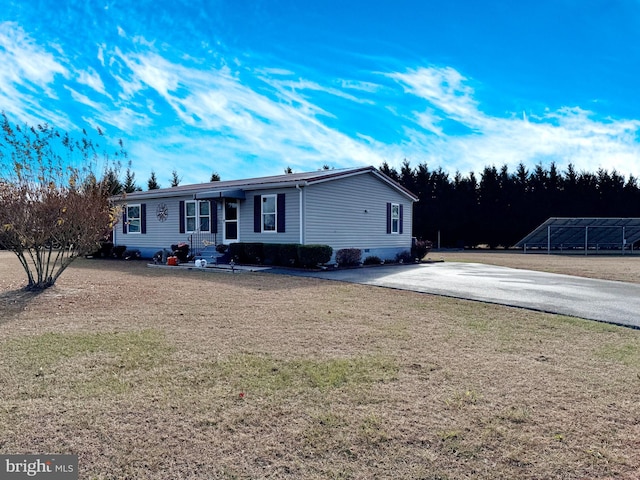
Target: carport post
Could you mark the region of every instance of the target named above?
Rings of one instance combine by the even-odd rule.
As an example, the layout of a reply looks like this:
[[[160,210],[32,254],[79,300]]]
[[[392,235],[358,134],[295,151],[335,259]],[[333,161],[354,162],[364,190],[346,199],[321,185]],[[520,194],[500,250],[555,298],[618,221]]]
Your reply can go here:
[[[585,229],[585,255],[587,255],[588,249],[588,226],[586,226]]]
[[[622,228],[622,255],[624,255],[625,245],[626,245],[625,230],[625,226],[620,227]]]
[[[550,254],[550,243],[551,245],[550,239],[550,235],[551,227],[552,226],[548,225],[547,230],[547,253]]]

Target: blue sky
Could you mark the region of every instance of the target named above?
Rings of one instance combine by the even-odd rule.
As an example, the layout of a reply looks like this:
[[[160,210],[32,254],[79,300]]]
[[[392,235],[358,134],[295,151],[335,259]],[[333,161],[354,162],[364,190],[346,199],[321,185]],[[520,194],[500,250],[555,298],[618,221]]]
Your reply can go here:
[[[529,167],[554,161],[562,169],[572,162],[578,170],[616,169],[620,174],[640,177],[640,0],[541,0],[533,1],[427,0],[361,1],[251,0],[136,1],[0,0],[0,108],[15,122],[39,123],[45,121],[71,132],[84,127],[100,127],[114,143],[122,137],[140,185],[144,185],[154,169],[162,186],[168,186],[172,170],[177,169],[183,184],[207,181],[214,170],[225,180],[282,173],[287,166],[298,172],[322,168],[388,164],[398,167],[406,157],[414,167],[421,163],[453,173],[479,172],[487,165],[508,165],[513,172],[520,161]]]

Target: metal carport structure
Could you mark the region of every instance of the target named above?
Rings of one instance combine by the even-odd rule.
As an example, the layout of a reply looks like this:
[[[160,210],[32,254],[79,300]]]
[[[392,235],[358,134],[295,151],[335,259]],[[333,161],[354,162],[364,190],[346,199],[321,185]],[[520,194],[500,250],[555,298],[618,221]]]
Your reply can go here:
[[[553,250],[561,252],[565,251],[578,252],[583,251],[584,254],[597,253],[602,250],[618,250],[623,254],[627,251],[633,253],[635,243],[640,241],[640,218],[558,218],[551,217],[515,245],[523,249],[525,253],[532,250],[546,250],[548,254]]]

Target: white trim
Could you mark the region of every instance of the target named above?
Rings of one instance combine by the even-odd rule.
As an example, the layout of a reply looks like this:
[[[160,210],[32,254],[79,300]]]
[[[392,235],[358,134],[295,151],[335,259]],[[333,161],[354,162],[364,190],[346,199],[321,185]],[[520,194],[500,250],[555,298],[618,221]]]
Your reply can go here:
[[[211,202],[208,200],[198,200],[198,210],[197,208],[198,220],[197,225],[200,232],[211,233],[212,229],[212,214],[211,210],[212,210]],[[201,230],[202,222],[203,217],[208,219],[209,228],[205,230]],[[203,204],[207,205],[208,215],[201,215],[201,207]]]
[[[209,230],[200,230],[201,222],[200,206],[203,202],[209,204],[209,201],[210,200],[185,200],[184,209],[185,233],[189,233],[200,232],[210,233],[212,225],[211,224],[211,206],[209,205],[209,215],[202,215],[202,217],[209,217]],[[193,204],[195,205],[195,215],[187,215],[188,209],[188,205]],[[194,225],[195,229],[189,229],[189,219],[194,219]]]
[[[222,209],[222,243],[227,244],[240,241],[240,207],[239,200],[235,199],[226,199],[226,197],[222,203],[221,201]],[[231,202],[236,204],[236,220],[229,220],[230,223],[235,221],[236,225],[236,238],[231,239],[227,239],[226,234],[227,233],[226,226],[227,222],[226,215],[226,206],[227,202]]]
[[[400,204],[396,203],[391,203],[391,234],[396,235],[400,233]],[[395,221],[395,230],[394,227],[394,219]],[[394,209],[396,214],[394,217]]]
[[[278,223],[278,198],[277,194],[268,194],[264,195],[260,195],[261,201],[260,200],[261,208],[260,214],[261,226],[261,233],[271,234],[273,233],[277,233]],[[265,200],[269,198],[273,198],[273,204],[274,208],[273,212],[264,212]],[[274,220],[273,225],[273,229],[265,229],[265,215],[273,215]]]
[[[299,193],[299,243],[304,245],[304,233],[303,222],[304,218],[303,213],[303,190],[298,183],[295,186]]]
[[[133,234],[133,235],[142,233],[142,212],[141,203],[137,204],[126,204],[127,228],[127,234]],[[133,232],[130,230],[131,226],[130,218],[138,219],[138,231]],[[130,217],[128,209],[138,207],[138,217]]]

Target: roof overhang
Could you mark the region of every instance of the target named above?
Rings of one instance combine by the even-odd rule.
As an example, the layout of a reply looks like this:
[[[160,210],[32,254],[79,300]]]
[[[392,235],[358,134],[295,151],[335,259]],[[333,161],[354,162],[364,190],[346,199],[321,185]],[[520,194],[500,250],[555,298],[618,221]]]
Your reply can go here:
[[[244,190],[240,189],[234,189],[230,190],[214,190],[194,193],[193,198],[195,199],[219,199],[226,198],[242,200],[246,198]]]

